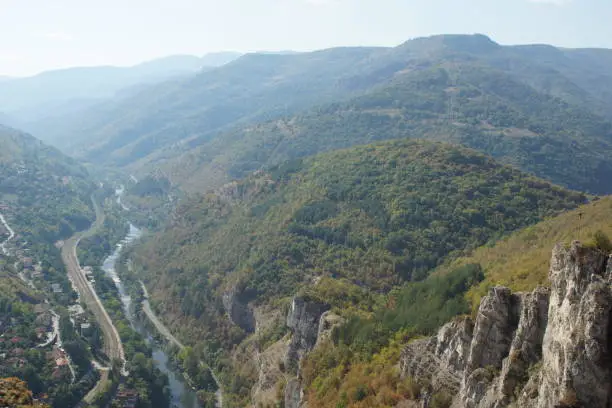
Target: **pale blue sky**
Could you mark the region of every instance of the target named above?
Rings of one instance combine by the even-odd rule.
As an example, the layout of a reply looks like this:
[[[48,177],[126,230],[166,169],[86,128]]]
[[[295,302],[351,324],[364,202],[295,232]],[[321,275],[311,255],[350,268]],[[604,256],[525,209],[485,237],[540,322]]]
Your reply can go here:
[[[251,51],[258,50],[309,50],[344,45],[396,45],[410,38],[442,33],[483,33],[504,44],[529,43],[548,43],[570,47],[612,47],[612,0],[170,0],[0,0],[0,75],[28,75],[44,70],[72,66],[103,65],[129,65],[154,58],[174,54],[197,54],[225,50]]]

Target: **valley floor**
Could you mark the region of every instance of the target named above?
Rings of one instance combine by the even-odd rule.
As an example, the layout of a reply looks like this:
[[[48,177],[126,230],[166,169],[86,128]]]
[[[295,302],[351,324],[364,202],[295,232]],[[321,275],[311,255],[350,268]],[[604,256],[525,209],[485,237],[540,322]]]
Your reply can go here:
[[[148,300],[149,296],[146,287],[141,280],[141,284],[144,296],[142,304],[142,309],[147,317],[155,327],[156,330],[170,343],[182,349],[186,348],[171,332],[156,315],[152,309]],[[223,408],[223,393],[221,385],[216,375],[211,368],[210,372],[218,388],[216,393],[215,393],[217,401],[216,406],[219,408]]]
[[[111,361],[118,359],[125,365],[125,355],[119,334],[110,317],[99,298],[94,288],[88,280],[80,265],[77,255],[76,250],[81,239],[93,235],[100,229],[104,222],[104,214],[92,196],[93,203],[96,210],[96,221],[88,230],[77,233],[67,240],[65,242],[62,248],[62,259],[65,265],[69,277],[82,302],[91,310],[102,330],[103,336],[104,350]],[[91,403],[98,393],[105,389],[108,378],[107,371],[102,370],[102,375],[97,385],[85,398],[85,402]]]

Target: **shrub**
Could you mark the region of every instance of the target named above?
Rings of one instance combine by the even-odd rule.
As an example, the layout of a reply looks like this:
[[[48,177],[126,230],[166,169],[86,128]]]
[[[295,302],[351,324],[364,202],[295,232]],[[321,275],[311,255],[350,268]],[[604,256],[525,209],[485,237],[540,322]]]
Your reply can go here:
[[[410,377],[408,377],[402,381],[397,384],[397,392],[407,399],[414,400],[418,398],[421,392],[421,388],[419,384]]]
[[[360,401],[364,399],[368,396],[368,387],[363,384],[359,384],[354,391],[353,390],[352,397],[353,401]]]
[[[433,395],[429,406],[432,408],[448,408],[451,406],[452,402],[452,397],[447,393],[443,391],[442,391]]]
[[[603,231],[599,230],[595,232],[594,236],[594,240],[595,246],[603,252],[607,254],[611,253],[612,251],[612,242],[608,236],[607,236]]]
[[[560,408],[579,408],[580,406],[576,394],[573,390],[566,390],[563,396],[559,401],[558,405],[556,405]]]

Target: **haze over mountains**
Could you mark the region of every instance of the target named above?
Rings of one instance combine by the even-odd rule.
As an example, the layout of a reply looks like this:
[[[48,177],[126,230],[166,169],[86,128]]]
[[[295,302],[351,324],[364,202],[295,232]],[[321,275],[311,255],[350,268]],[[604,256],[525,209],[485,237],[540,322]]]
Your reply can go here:
[[[0,77],[0,111],[9,116],[17,124],[25,125],[30,122],[43,118],[68,112],[78,111],[101,99],[114,97],[121,92],[128,92],[129,88],[160,82],[172,78],[191,74],[225,64],[240,56],[240,53],[224,52],[208,54],[202,57],[187,55],[176,55],[145,62],[131,67],[117,67],[109,66],[70,68],[44,72],[31,77],[19,78]]]
[[[581,293],[568,288],[570,312],[554,309],[550,326],[572,351],[585,349],[586,357],[567,353],[567,364],[586,362],[604,373],[599,391],[611,402],[609,353],[612,303],[605,260],[612,246],[605,234],[612,232],[611,199],[597,196],[612,193],[612,49],[563,49],[547,45],[504,46],[484,35],[441,35],[414,39],[394,47],[339,47],[310,52],[221,53],[200,57],[177,55],[125,68],[109,67],[77,68],[0,81],[0,122],[17,124],[35,136],[0,125],[0,209],[23,238],[19,244],[42,259],[51,273],[36,281],[43,293],[54,278],[67,287],[63,307],[74,302],[55,244],[98,220],[75,254],[93,267],[93,283],[118,330],[117,344],[125,343],[127,367],[135,374],[122,384],[146,397],[146,407],[168,408],[162,376],[152,361],[149,347],[131,328],[114,285],[98,267],[127,233],[129,222],[148,229],[142,240],[117,252],[115,270],[137,304],[146,298],[179,349],[169,352],[204,406],[312,408],[412,407],[422,403],[438,407],[501,408],[525,399],[535,408],[550,407],[535,400],[557,401],[566,408],[591,399],[578,374],[535,399],[532,388],[548,371],[541,363],[561,354],[555,347],[543,347],[545,324],[528,320],[548,308],[548,289],[518,295],[495,285],[532,292],[539,285],[559,286],[566,270],[579,270]],[[549,255],[556,240],[583,239],[586,244],[561,246],[554,252],[568,261],[551,269],[552,279],[546,279]],[[560,320],[598,329],[564,337]],[[101,340],[80,338],[82,348],[95,351]],[[82,354],[82,374],[90,370],[89,354]],[[496,350],[494,356],[472,354],[469,350]],[[582,313],[584,304],[601,312]],[[86,384],[71,396],[80,400]],[[122,370],[106,369],[111,378]]]
[[[50,117],[29,125],[28,129],[76,156],[96,164],[125,167],[140,174],[161,170],[174,182],[192,190],[212,187],[265,165],[330,149],[376,140],[401,137],[420,137],[458,142],[480,150],[558,183],[575,188],[579,186],[593,192],[610,191],[609,177],[612,173],[610,111],[607,107],[612,103],[612,51],[592,49],[562,49],[544,45],[502,46],[485,36],[449,35],[415,39],[394,48],[338,48],[299,54],[248,54],[226,65],[141,89],[96,104],[77,113]]]

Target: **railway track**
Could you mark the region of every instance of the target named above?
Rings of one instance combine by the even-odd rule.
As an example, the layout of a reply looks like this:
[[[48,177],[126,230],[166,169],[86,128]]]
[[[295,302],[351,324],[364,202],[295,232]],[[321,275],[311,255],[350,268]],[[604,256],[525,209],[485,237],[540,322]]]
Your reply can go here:
[[[93,286],[88,280],[80,265],[77,254],[77,248],[81,239],[94,235],[104,223],[104,213],[92,196],[92,202],[93,202],[96,214],[96,219],[94,223],[88,230],[77,233],[64,242],[61,253],[69,278],[78,294],[80,300],[94,316],[95,319],[102,331],[104,344],[103,349],[105,353],[109,358],[111,362],[118,360],[122,363],[122,375],[127,375],[125,368],[126,359],[122,343],[117,330],[110,317],[99,298]],[[96,394],[106,389],[105,384],[100,383],[108,381],[108,375],[102,375],[100,382],[94,388],[85,398],[85,402],[91,402]]]

